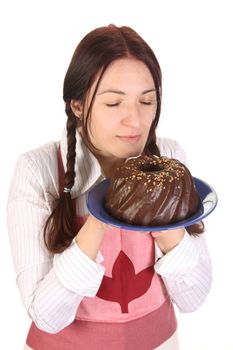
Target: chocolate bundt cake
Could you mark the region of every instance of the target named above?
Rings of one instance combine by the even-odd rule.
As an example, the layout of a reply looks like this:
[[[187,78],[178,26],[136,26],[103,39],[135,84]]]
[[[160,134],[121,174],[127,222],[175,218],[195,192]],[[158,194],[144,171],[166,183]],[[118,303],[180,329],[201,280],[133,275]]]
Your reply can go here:
[[[149,156],[144,155],[134,158],[130,158],[117,168],[110,180],[110,184],[105,197],[106,201],[105,206],[107,211],[114,217],[126,223],[134,225],[144,225],[153,226],[164,225],[177,222],[189,217],[196,212],[199,205],[199,196],[194,184],[192,176],[187,167],[178,160],[165,157]]]

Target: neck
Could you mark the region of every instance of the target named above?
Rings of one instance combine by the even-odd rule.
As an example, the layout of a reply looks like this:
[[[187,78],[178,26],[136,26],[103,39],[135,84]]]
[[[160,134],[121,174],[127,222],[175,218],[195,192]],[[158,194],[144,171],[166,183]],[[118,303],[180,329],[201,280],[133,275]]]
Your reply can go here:
[[[114,173],[117,167],[123,162],[124,162],[124,159],[115,158],[109,159],[99,155],[95,157],[98,159],[98,160],[102,170],[103,175],[107,178],[112,176]]]

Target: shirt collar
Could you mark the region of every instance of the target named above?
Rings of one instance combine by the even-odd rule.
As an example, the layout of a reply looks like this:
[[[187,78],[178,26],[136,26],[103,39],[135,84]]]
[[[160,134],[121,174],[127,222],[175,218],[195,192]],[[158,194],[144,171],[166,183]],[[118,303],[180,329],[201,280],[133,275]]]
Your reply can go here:
[[[71,192],[72,197],[76,197],[90,189],[99,179],[103,179],[103,176],[101,174],[101,169],[98,161],[95,157],[86,146],[83,141],[81,136],[76,129],[76,149],[75,172],[75,181],[73,186]],[[66,172],[66,166],[67,144],[67,132],[65,127],[63,132],[60,144],[61,149],[61,153],[64,169]]]

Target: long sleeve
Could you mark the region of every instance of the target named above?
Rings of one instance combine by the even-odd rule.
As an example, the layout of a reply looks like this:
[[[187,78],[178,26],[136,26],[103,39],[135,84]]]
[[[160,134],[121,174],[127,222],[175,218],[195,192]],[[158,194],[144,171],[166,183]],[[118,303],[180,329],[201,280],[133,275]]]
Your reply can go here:
[[[160,257],[155,264],[155,271],[160,274],[173,301],[178,307],[181,312],[191,312],[196,310],[204,301],[209,292],[212,281],[212,268],[211,261],[207,247],[204,234],[197,236],[190,236],[187,232],[181,242],[173,249],[165,255]],[[156,244],[157,253],[159,250]]]
[[[155,269],[158,274],[160,274],[174,303],[176,304],[181,312],[190,312],[196,310],[204,301],[210,290],[212,282],[212,266],[206,242],[204,233],[196,236],[190,235],[186,232],[184,237],[180,243],[173,249],[164,256],[155,242],[155,247],[156,255],[158,260],[155,264]],[[184,150],[177,141],[169,139],[160,138],[158,141],[160,151],[162,155],[179,160],[187,166],[188,162]]]
[[[73,321],[78,307],[84,296],[94,297],[97,292],[101,283],[104,273],[104,267],[100,264],[103,260],[99,254],[95,262],[88,258],[78,247],[74,242],[69,248],[62,253],[54,256],[46,250],[43,240],[43,228],[46,221],[51,212],[51,206],[47,198],[47,193],[52,191],[52,185],[46,187],[45,176],[50,177],[52,172],[54,177],[51,181],[55,183],[55,168],[51,170],[52,165],[48,163],[42,172],[36,163],[30,156],[24,155],[19,158],[17,163],[11,184],[9,195],[7,213],[8,230],[9,234],[12,253],[16,274],[16,279],[20,292],[23,303],[29,315],[39,328],[51,333],[55,333],[64,328]]]

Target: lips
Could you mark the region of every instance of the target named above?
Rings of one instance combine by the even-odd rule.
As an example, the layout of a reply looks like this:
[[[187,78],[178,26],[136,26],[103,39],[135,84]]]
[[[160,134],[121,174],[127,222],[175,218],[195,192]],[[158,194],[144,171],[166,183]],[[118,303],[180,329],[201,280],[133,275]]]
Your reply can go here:
[[[126,135],[124,136],[116,136],[122,141],[128,143],[137,143],[141,137],[141,135]]]

